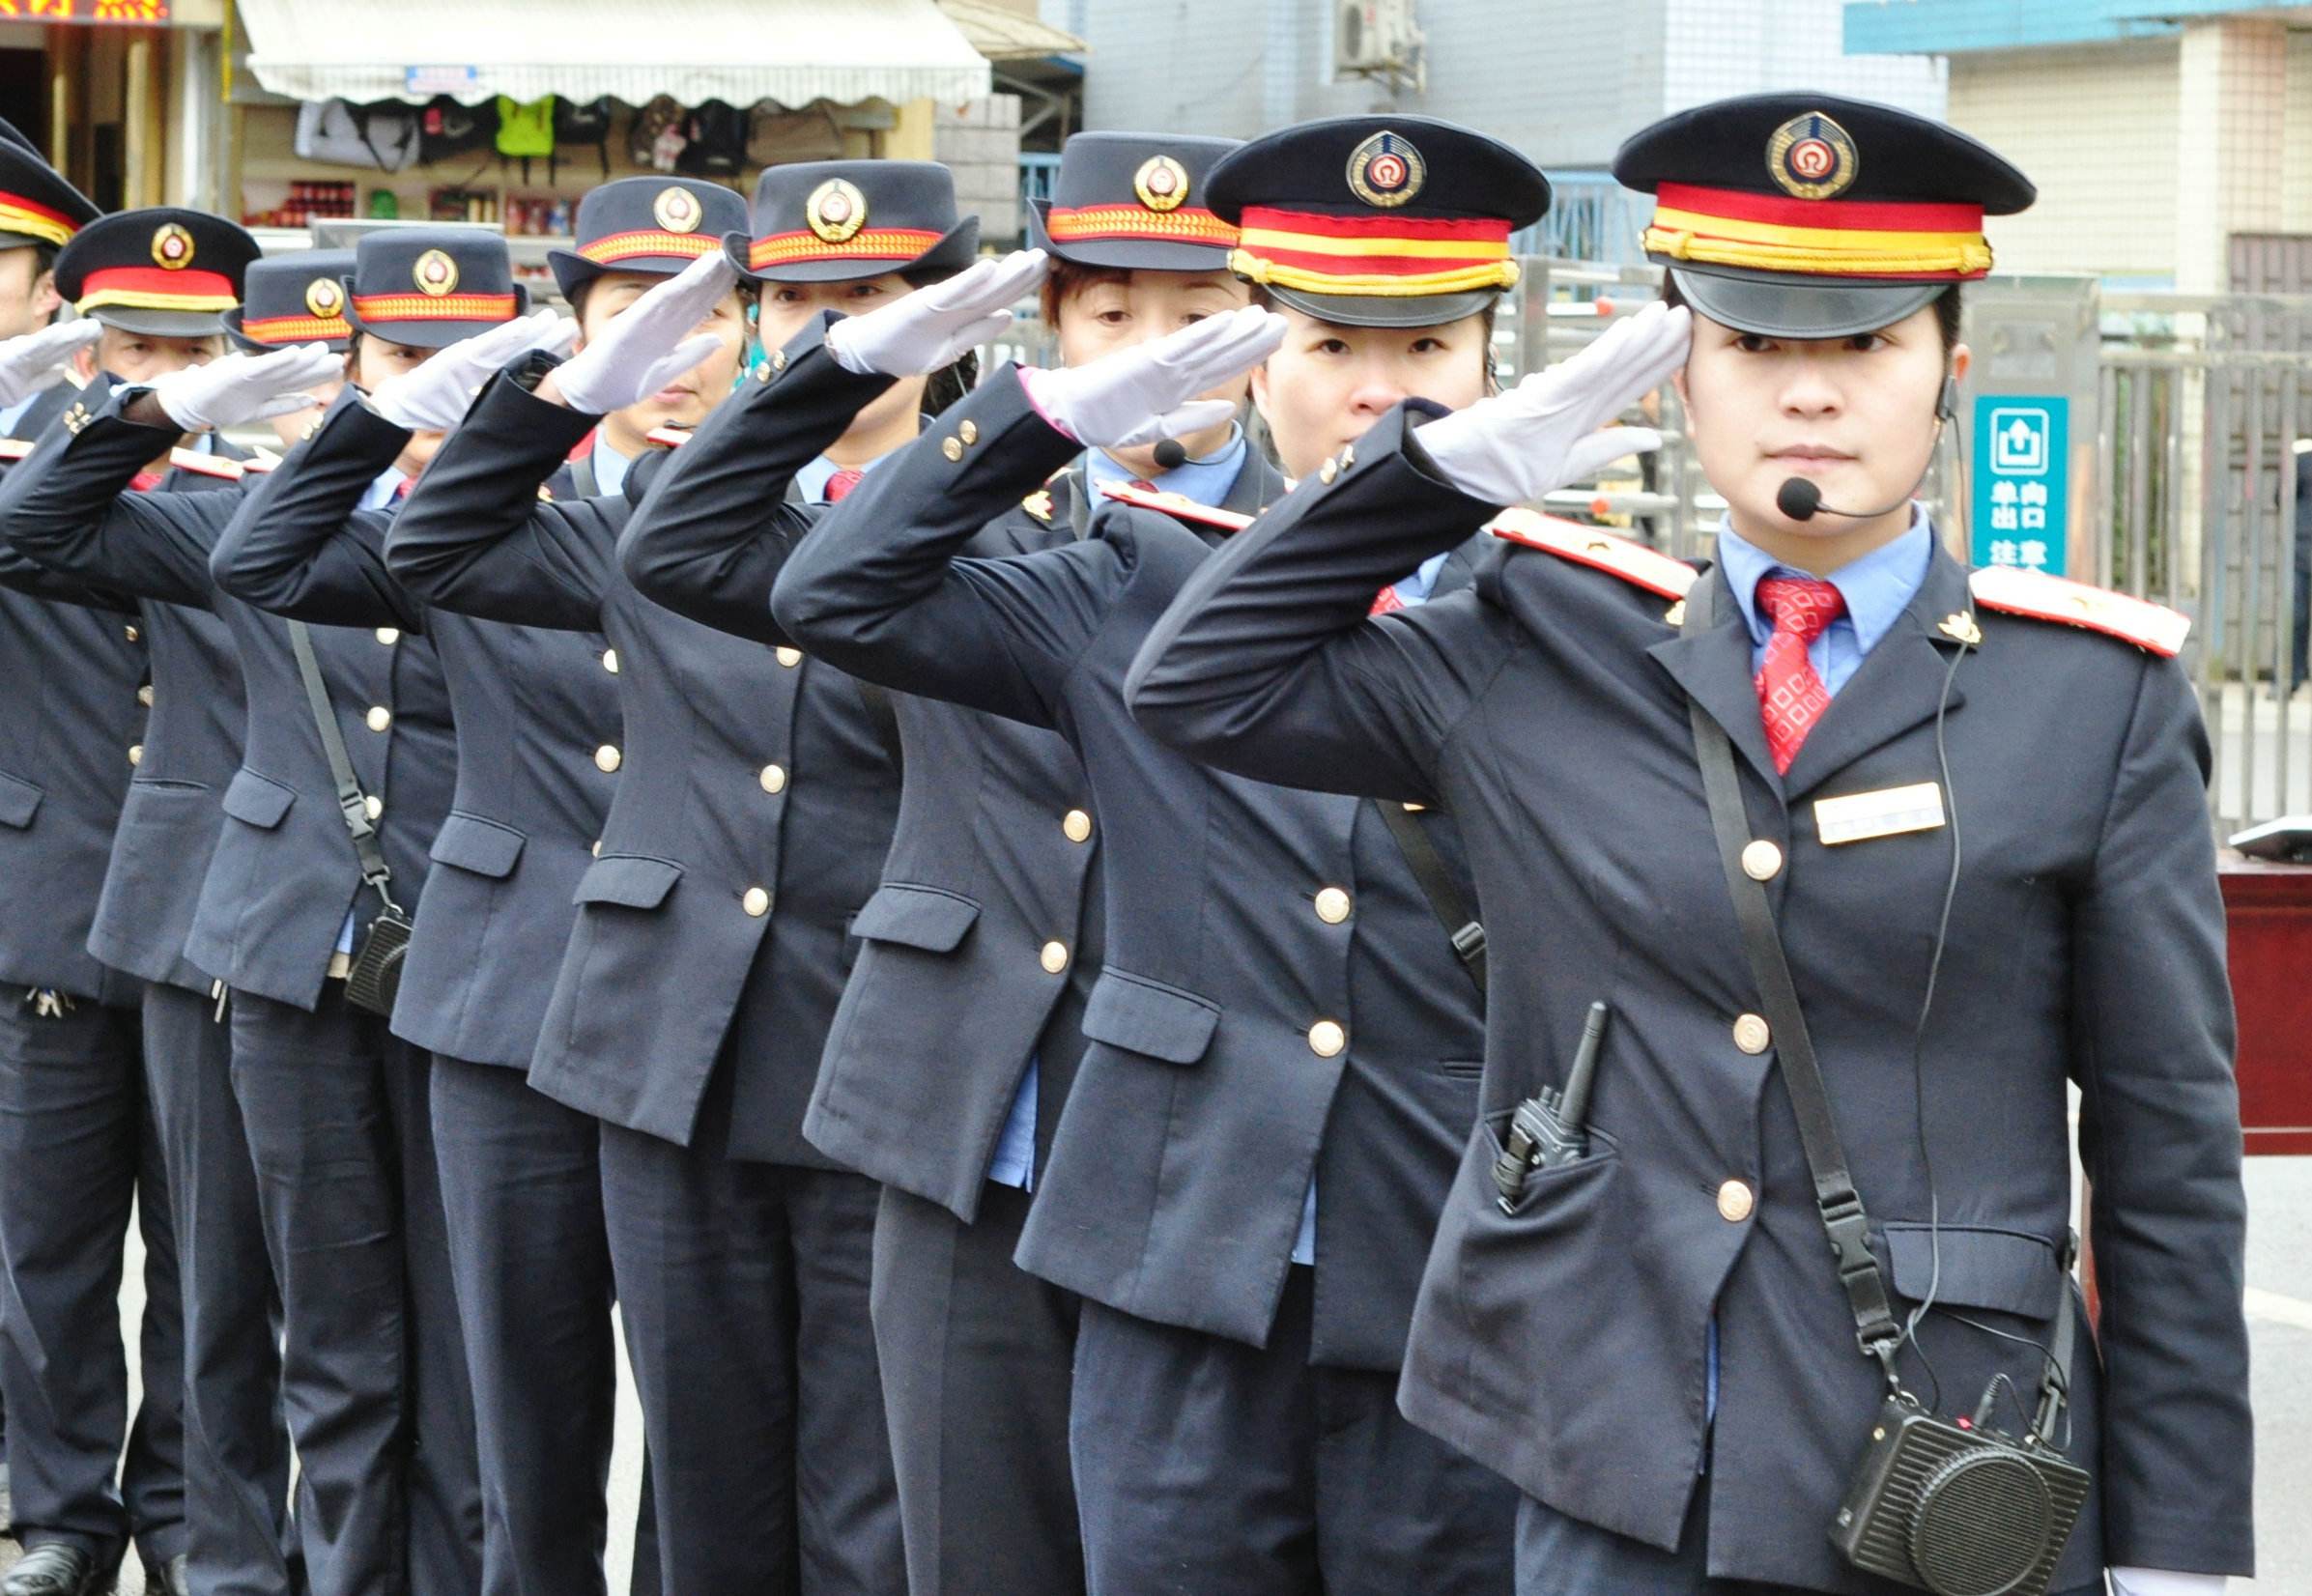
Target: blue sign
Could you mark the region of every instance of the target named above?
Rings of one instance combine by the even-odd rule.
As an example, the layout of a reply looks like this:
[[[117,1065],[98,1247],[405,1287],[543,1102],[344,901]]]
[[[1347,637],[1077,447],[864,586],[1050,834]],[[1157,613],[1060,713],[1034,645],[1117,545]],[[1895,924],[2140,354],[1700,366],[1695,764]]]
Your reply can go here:
[[[1972,462],[1972,560],[1977,566],[2003,565],[2065,574],[2068,520],[2068,426],[2069,400],[2065,396],[1978,395],[1975,400]]]

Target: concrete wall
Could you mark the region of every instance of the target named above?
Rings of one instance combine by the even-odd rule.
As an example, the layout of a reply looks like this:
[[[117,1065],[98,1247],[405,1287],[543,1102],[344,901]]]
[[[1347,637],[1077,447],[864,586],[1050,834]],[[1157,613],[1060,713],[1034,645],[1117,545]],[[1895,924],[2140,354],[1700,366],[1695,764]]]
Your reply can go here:
[[[982,216],[982,238],[991,244],[1008,245],[1020,231],[1018,165],[1020,100],[1016,95],[996,95],[956,106],[939,104],[934,112],[932,157],[949,165],[954,174],[959,212]]]

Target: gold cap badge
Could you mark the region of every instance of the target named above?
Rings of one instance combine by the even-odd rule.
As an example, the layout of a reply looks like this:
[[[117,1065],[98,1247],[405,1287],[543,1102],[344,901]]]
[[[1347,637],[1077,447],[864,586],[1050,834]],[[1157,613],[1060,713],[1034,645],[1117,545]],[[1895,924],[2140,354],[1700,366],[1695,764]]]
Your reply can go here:
[[[679,185],[671,185],[661,190],[653,201],[653,214],[660,226],[669,232],[685,234],[695,231],[703,219],[702,206],[697,196],[687,188]]]
[[[1425,161],[1408,138],[1384,129],[1360,142],[1350,155],[1346,178],[1353,192],[1367,204],[1385,209],[1400,207],[1417,196],[1425,181]]]
[[[855,185],[843,179],[829,179],[813,191],[806,204],[806,221],[813,232],[822,241],[832,243],[845,242],[858,234],[865,225],[868,210],[866,199]]]
[[[152,258],[162,270],[179,271],[188,266],[194,258],[195,246],[192,236],[182,225],[171,222],[158,228],[154,235],[151,247]]]
[[[1776,184],[1792,196],[1812,200],[1830,199],[1849,188],[1859,176],[1859,154],[1852,138],[1841,125],[1821,113],[1807,113],[1784,123],[1771,136],[1766,153],[1769,172]]]
[[[310,314],[317,318],[327,320],[340,317],[344,308],[345,297],[341,283],[332,277],[319,277],[310,282],[304,297],[304,302]]]
[[[1189,181],[1184,167],[1172,157],[1160,155],[1152,157],[1140,166],[1133,179],[1135,192],[1142,204],[1151,211],[1167,214],[1182,205],[1187,196]]]
[[[450,255],[438,247],[423,252],[413,265],[413,279],[419,292],[431,298],[443,298],[455,291],[459,280],[458,267]]]

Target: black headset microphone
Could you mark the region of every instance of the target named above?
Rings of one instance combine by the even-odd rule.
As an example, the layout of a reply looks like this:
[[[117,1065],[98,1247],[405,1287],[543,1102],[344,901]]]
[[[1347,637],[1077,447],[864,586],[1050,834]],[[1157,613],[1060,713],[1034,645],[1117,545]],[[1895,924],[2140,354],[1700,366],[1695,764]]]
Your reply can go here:
[[[1185,447],[1177,439],[1165,438],[1155,444],[1153,451],[1154,462],[1159,470],[1167,471],[1174,470],[1185,464],[1188,457]]]
[[[1931,450],[1929,460],[1911,488],[1897,499],[1877,509],[1864,512],[1845,511],[1823,503],[1818,486],[1812,479],[1796,476],[1788,477],[1777,491],[1777,509],[1790,521],[1807,522],[1819,513],[1846,519],[1873,519],[1890,514],[1911,500],[1932,468]],[[1955,377],[1947,375],[1934,411],[1938,436],[1943,425],[1953,419],[1957,400]]]

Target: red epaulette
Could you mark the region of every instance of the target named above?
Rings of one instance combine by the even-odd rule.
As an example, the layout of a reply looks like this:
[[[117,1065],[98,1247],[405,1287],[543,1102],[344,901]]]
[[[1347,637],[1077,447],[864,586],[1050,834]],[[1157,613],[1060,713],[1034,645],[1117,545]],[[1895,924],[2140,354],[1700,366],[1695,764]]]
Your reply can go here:
[[[1187,522],[1237,531],[1250,525],[1255,517],[1206,505],[1185,496],[1173,492],[1136,488],[1128,484],[1110,483],[1102,485],[1100,491],[1105,498],[1136,507],[1157,511]]]
[[[243,462],[180,446],[171,449],[169,460],[172,467],[197,474],[202,474],[237,482],[244,475],[246,468]]]
[[[1968,583],[1976,604],[1985,609],[2099,632],[2120,639],[2163,658],[2180,654],[2192,623],[2184,613],[2150,602],[2025,568],[1995,566],[1973,570]]]
[[[591,452],[598,429],[590,428],[572,447],[565,457],[565,464],[574,464],[587,457]]]
[[[1665,598],[1682,601],[1698,578],[1697,570],[1683,562],[1632,540],[1593,527],[1514,507],[1504,511],[1488,526],[1494,535],[1609,573]]]
[[[0,440],[0,460],[14,461],[26,458],[35,449],[35,441],[8,438]]]
[[[645,441],[651,444],[671,448],[678,448],[687,442],[692,436],[691,429],[668,425],[651,429],[645,436]]]

